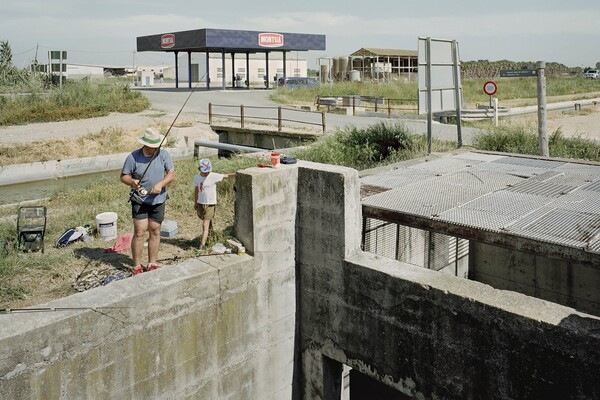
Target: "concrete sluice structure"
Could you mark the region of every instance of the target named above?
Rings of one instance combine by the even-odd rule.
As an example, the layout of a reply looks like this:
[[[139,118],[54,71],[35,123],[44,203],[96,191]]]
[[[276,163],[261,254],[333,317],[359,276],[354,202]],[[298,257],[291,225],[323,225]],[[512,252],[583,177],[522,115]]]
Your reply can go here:
[[[600,318],[558,304],[361,251],[362,208],[358,173],[353,169],[303,162],[278,168],[252,168],[236,173],[235,232],[246,248],[246,255],[225,255],[192,259],[43,305],[57,309],[53,312],[0,315],[0,398],[5,399],[306,399],[371,399],[380,397],[402,399],[530,399],[535,398],[592,399],[600,397],[600,348]]]

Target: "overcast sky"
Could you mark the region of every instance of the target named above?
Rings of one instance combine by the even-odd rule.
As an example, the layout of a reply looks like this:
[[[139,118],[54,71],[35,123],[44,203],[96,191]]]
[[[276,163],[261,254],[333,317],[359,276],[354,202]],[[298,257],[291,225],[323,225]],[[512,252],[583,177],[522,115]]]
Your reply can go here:
[[[80,64],[105,64],[131,66],[134,60],[136,65],[174,64],[173,57],[154,52],[135,53],[137,36],[206,28],[326,34],[327,51],[307,53],[310,68],[314,68],[318,56],[345,56],[363,47],[417,49],[417,38],[429,36],[433,38],[458,40],[461,60],[557,61],[570,66],[588,67],[600,62],[600,0],[505,0],[501,1],[429,0],[381,0],[377,1],[355,0],[299,0],[292,2],[265,0],[256,1],[110,0],[90,1],[76,0],[0,0],[0,41],[8,40],[13,52],[13,65],[24,67],[37,56],[40,63],[46,63],[48,50],[67,50],[68,62]]]

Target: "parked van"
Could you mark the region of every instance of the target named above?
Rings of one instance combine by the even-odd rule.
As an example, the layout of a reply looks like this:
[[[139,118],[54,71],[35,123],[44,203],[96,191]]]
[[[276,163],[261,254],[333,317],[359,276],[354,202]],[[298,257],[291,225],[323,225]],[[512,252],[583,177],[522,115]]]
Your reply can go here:
[[[317,79],[310,77],[283,77],[278,79],[278,86],[290,89],[301,87],[304,88],[309,88],[318,86]]]

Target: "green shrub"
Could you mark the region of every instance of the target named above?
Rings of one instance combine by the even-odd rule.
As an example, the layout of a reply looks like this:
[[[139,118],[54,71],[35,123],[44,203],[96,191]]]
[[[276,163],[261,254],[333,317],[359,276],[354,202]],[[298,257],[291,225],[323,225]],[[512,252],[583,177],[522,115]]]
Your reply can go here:
[[[394,124],[382,122],[362,129],[351,126],[336,131],[331,135],[325,136],[309,147],[294,152],[293,156],[300,159],[317,162],[351,167],[360,170],[426,155],[427,151],[427,140],[425,135],[417,135],[410,132],[404,124],[398,123]],[[445,151],[455,147],[455,143],[435,140],[433,144],[434,151]]]
[[[532,126],[518,125],[504,125],[506,126],[496,127],[476,136],[472,142],[474,147],[481,150],[521,154],[539,155],[539,139],[536,127]],[[549,155],[553,157],[579,159],[593,161],[600,161],[600,145],[593,140],[587,139],[581,137],[565,138],[559,129],[549,135],[548,141]]]

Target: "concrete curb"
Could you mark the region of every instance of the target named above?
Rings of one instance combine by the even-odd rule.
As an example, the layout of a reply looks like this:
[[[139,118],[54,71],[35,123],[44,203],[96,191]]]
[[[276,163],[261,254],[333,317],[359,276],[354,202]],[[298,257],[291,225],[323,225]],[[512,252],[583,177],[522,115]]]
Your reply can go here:
[[[39,181],[51,179],[58,179],[67,177],[114,170],[120,170],[126,157],[130,153],[119,153],[116,154],[82,158],[61,160],[55,160],[22,164],[9,165],[0,167],[0,186]],[[166,148],[175,160],[185,159],[193,157],[194,153],[194,147],[186,147],[184,148]]]

